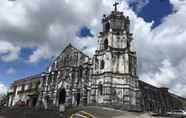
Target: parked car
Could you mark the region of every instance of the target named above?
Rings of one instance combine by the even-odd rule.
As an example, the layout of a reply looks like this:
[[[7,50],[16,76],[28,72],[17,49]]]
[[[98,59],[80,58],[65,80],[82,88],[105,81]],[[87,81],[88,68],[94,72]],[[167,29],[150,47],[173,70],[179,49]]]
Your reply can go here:
[[[182,110],[175,110],[171,112],[167,112],[167,116],[168,115],[175,118],[186,118],[186,111]]]

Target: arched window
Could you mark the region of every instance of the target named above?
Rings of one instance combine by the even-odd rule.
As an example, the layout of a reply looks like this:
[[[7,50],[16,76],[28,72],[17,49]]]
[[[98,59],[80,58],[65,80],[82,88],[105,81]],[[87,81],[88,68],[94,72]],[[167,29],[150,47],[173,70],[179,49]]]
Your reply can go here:
[[[95,63],[98,63],[98,59],[99,58],[95,57]]]
[[[104,69],[105,64],[104,60],[101,60],[100,67],[100,69]]]
[[[95,69],[97,69],[99,65],[99,61],[97,57],[95,57]]]
[[[103,85],[100,83],[99,82],[98,89],[99,95],[103,95]]]
[[[79,77],[82,78],[83,76],[83,69],[80,65],[79,72]]]
[[[107,49],[108,47],[108,41],[107,37],[104,41],[104,49]]]
[[[105,30],[107,33],[110,29],[110,25],[109,22],[105,24]]]

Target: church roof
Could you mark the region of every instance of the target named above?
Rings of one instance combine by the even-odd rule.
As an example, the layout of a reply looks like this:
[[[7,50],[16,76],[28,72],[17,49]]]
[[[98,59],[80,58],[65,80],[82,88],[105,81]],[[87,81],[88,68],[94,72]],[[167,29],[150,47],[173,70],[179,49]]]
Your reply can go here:
[[[35,74],[37,75],[33,75],[25,77],[25,78],[14,81],[13,85],[14,83],[14,85],[23,83],[29,81],[33,81],[38,80],[39,82],[42,77],[41,74]]]
[[[69,43],[59,55],[58,57],[57,55],[57,58],[62,55],[65,51],[69,49],[73,49],[85,56],[89,58],[91,58],[89,56],[84,53],[79,49],[74,46],[70,43]]]
[[[173,97],[181,100],[185,100],[186,102],[186,98],[182,97],[178,95],[174,94],[173,93],[168,91],[169,88],[165,87],[158,87],[144,81],[140,80],[138,80],[139,84],[144,87],[150,86],[147,88],[150,89],[154,89],[155,91],[155,89],[160,91],[168,93],[169,95]]]

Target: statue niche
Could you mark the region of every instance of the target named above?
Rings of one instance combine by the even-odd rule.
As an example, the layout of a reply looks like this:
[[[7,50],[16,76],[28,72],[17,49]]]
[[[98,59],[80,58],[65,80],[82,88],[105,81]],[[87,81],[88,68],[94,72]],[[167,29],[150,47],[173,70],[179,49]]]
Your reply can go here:
[[[103,95],[103,85],[100,83],[99,82],[98,89],[99,95]]]
[[[107,49],[108,47],[108,41],[107,37],[104,41],[104,49]]]
[[[104,60],[101,60],[100,67],[100,69],[104,69],[105,64]]]
[[[109,32],[110,28],[110,25],[108,21],[105,25],[104,23],[103,31],[105,32]]]

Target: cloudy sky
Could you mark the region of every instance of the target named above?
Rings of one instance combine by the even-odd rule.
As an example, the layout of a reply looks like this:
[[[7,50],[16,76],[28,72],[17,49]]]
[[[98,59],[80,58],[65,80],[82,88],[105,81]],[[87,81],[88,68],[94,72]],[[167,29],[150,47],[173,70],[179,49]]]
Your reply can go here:
[[[93,55],[97,45],[97,35],[101,30],[101,19],[103,14],[109,14],[113,8],[112,5],[115,0],[0,0],[0,94],[5,93],[8,87],[15,80],[23,78],[29,75],[41,73],[53,59],[57,55],[63,50],[66,45],[70,42],[87,54],[91,56]],[[138,70],[139,78],[143,80],[159,87],[164,86],[169,87],[170,91],[186,97],[186,27],[186,0],[120,0],[119,9],[124,12],[124,14],[130,17],[131,23],[130,29],[133,34],[134,38],[135,47],[137,51],[138,61]]]

